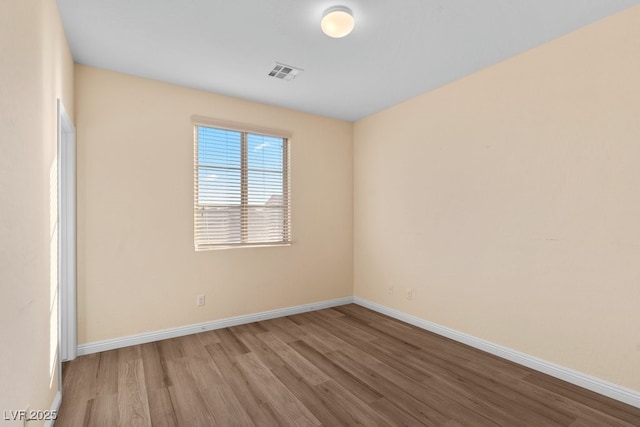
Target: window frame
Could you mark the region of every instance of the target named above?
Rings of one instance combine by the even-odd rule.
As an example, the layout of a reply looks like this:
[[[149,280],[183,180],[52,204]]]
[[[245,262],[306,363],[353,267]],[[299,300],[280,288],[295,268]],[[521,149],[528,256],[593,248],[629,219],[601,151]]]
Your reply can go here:
[[[292,244],[291,221],[291,208],[290,173],[291,166],[290,151],[291,133],[286,131],[242,123],[209,118],[201,116],[192,116],[194,152],[194,227],[193,231],[194,247],[196,251],[205,251],[209,250],[252,247],[279,246],[288,246]],[[241,136],[240,147],[241,156],[240,167],[240,242],[210,243],[199,243],[198,227],[199,223],[198,217],[205,206],[199,203],[200,188],[199,167],[200,169],[198,152],[199,146],[198,131],[200,127],[239,132]],[[248,138],[250,134],[265,137],[274,137],[282,140],[282,239],[277,241],[258,241],[250,242],[248,230],[251,224],[249,220],[250,208],[255,207],[250,204],[248,195],[250,190],[249,181]]]

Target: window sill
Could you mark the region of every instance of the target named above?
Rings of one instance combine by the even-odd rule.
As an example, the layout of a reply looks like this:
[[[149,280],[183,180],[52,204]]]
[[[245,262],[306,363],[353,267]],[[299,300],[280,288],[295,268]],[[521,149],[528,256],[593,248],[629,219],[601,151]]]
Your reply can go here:
[[[275,247],[282,247],[291,246],[293,242],[289,242],[285,243],[275,243],[253,244],[239,244],[231,245],[209,246],[195,248],[195,252],[203,252],[223,250],[236,249],[260,248]]]

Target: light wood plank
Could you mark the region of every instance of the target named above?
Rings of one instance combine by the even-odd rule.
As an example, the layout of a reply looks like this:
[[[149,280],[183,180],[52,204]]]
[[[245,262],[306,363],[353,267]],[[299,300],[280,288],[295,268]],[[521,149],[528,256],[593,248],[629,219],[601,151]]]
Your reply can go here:
[[[119,367],[118,382],[118,400],[119,424],[131,426],[151,426],[151,419],[149,411],[148,397],[145,383],[143,367],[141,358],[127,362],[121,363]]]

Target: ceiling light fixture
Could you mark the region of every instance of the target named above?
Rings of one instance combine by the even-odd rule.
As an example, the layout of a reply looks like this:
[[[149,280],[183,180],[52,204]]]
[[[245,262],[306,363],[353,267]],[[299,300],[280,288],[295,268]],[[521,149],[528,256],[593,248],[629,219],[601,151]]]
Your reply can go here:
[[[348,8],[344,6],[335,6],[326,10],[321,21],[321,27],[323,31],[327,36],[335,38],[341,38],[351,33],[355,25],[355,22],[352,11]]]

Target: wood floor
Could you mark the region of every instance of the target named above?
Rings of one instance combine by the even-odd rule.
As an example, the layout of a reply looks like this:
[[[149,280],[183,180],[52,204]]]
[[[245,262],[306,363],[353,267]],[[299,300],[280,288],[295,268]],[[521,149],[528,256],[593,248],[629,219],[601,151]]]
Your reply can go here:
[[[339,307],[193,335],[80,357],[63,366],[63,403],[55,426],[273,426],[277,425],[328,426],[491,426],[640,426],[640,409],[623,404],[355,305]]]

